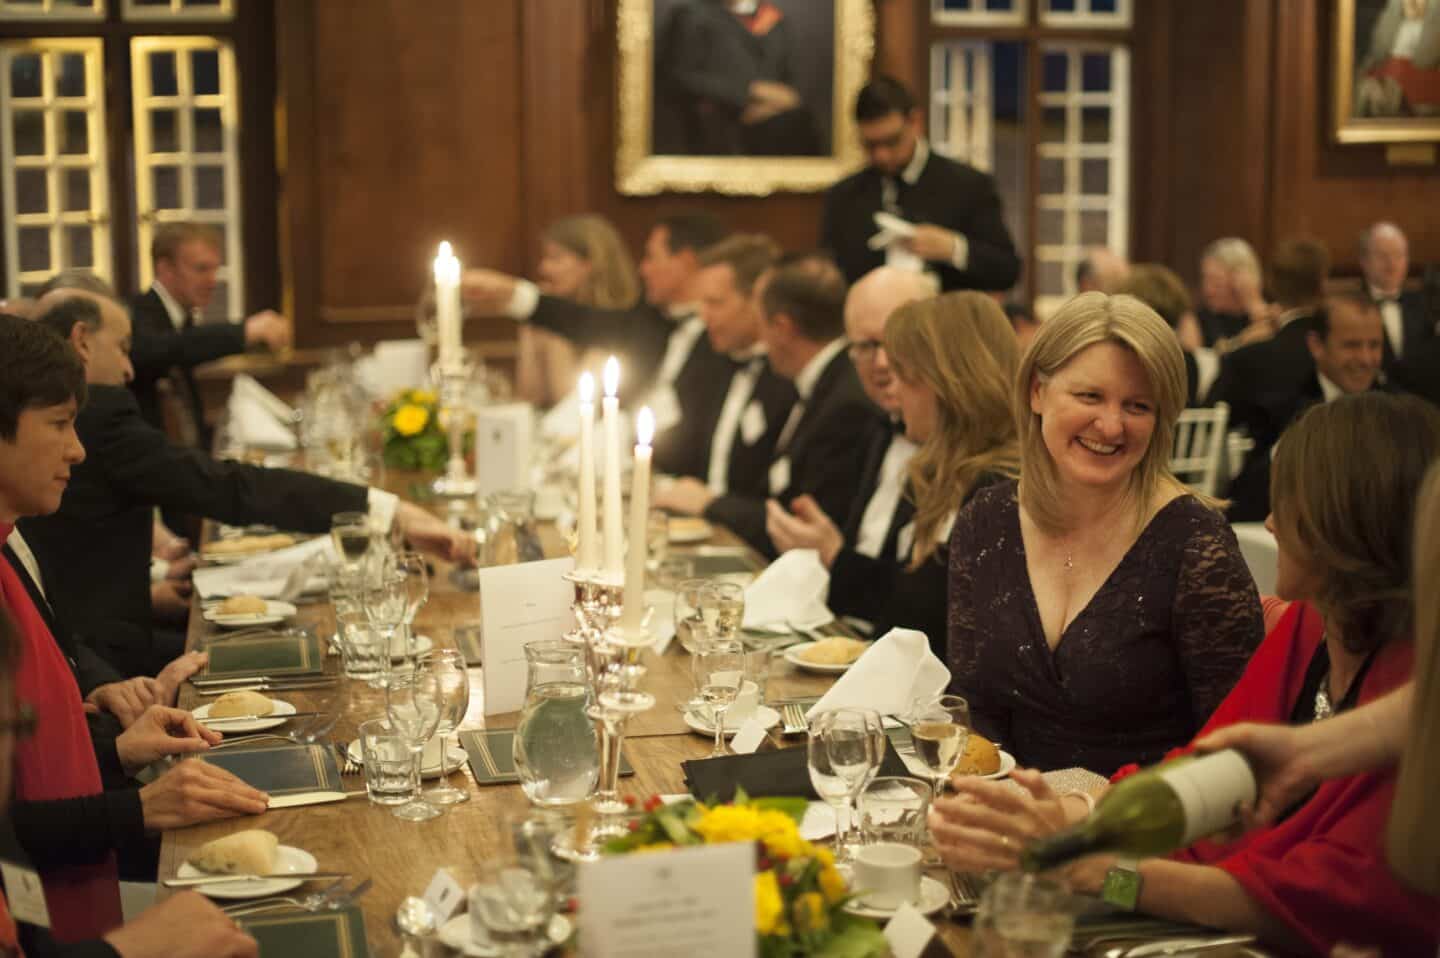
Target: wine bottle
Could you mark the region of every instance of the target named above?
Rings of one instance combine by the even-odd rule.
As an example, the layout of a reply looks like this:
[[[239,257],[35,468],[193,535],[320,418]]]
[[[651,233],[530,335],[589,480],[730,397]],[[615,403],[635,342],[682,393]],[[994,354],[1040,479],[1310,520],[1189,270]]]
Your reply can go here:
[[[1256,779],[1244,756],[1232,749],[1198,757],[1187,756],[1138,772],[1110,788],[1087,819],[1067,829],[1031,843],[1022,853],[1021,866],[1030,871],[1044,870],[1085,855],[1108,852],[1137,857],[1164,855],[1231,826],[1242,805],[1253,805],[1257,795]]]

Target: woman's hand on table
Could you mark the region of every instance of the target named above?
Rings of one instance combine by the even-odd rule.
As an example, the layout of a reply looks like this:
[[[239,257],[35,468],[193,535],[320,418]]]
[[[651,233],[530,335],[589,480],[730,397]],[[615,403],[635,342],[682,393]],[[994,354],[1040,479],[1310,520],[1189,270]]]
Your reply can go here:
[[[268,808],[268,796],[226,770],[201,760],[180,762],[140,790],[140,795],[145,828],[150,831],[166,830],[234,817],[263,814]]]
[[[795,549],[816,549],[825,568],[830,568],[844,544],[843,535],[831,519],[811,496],[807,494],[793,499],[789,513],[777,500],[766,500],[766,530],[776,548],[782,553]]]
[[[122,727],[128,729],[140,718],[147,708],[164,702],[164,691],[160,682],[152,678],[142,676],[105,684],[93,689],[85,698],[85,703],[96,711],[110,712],[118,719]]]
[[[463,567],[473,567],[477,565],[477,543],[473,535],[453,528],[437,517],[418,506],[403,501],[398,504],[394,520],[407,540],[417,549]]]
[[[671,482],[657,489],[654,504],[656,508],[691,516],[700,516],[716,497],[706,484],[693,477],[678,477]]]
[[[127,770],[136,771],[157,760],[174,755],[187,755],[205,751],[222,740],[221,734],[201,725],[190,712],[153,704],[116,739],[116,748],[121,762]]]
[[[103,939],[124,958],[255,958],[258,954],[258,946],[255,940],[240,930],[236,923],[217,906],[196,892],[186,890],[146,910],[138,917],[106,935]]]
[[[157,676],[155,680],[159,683],[161,696],[157,704],[169,706],[174,705],[179,687],[208,664],[208,652],[192,651],[183,654],[166,665]]]
[[[1013,771],[1011,779],[1025,790],[1013,789],[1004,782],[974,779],[963,776],[952,777],[951,784],[957,794],[938,799],[929,812],[929,823],[936,847],[947,866],[957,871],[1015,870],[1019,865],[1020,853],[1029,841],[1055,832],[1070,824],[1066,806],[1061,796],[1057,796],[1036,770]]]

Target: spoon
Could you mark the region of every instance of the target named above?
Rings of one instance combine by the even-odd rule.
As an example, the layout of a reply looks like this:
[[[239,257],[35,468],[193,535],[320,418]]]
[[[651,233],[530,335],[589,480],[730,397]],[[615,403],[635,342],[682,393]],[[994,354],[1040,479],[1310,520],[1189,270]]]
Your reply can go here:
[[[396,913],[395,921],[404,941],[402,956],[416,954],[411,946],[414,939],[427,937],[435,933],[436,927],[436,919],[433,911],[427,902],[415,896],[408,896],[401,903]]]

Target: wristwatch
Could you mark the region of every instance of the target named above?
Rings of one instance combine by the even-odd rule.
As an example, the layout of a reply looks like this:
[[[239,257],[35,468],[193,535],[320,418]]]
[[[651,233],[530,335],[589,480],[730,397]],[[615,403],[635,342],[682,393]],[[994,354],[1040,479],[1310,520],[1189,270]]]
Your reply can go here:
[[[1128,911],[1134,911],[1138,905],[1143,879],[1138,870],[1138,860],[1131,858],[1120,858],[1106,873],[1101,891],[1101,899],[1114,907]]]

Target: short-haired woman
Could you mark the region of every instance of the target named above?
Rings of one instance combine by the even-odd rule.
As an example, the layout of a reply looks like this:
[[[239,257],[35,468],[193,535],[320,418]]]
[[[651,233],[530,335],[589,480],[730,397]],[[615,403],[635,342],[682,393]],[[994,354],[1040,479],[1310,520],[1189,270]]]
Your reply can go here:
[[[1153,311],[1132,297],[1090,292],[1072,299],[1043,325],[1021,365],[1012,398],[1021,456],[1020,481],[999,483],[980,491],[955,522],[950,553],[949,644],[952,690],[969,698],[976,729],[1001,742],[1023,764],[1049,769],[1076,765],[1108,772],[1128,762],[1157,760],[1166,750],[1187,741],[1228,692],[1263,635],[1260,601],[1233,534],[1214,503],[1189,492],[1169,471],[1174,429],[1186,395],[1184,365],[1176,335]]]

